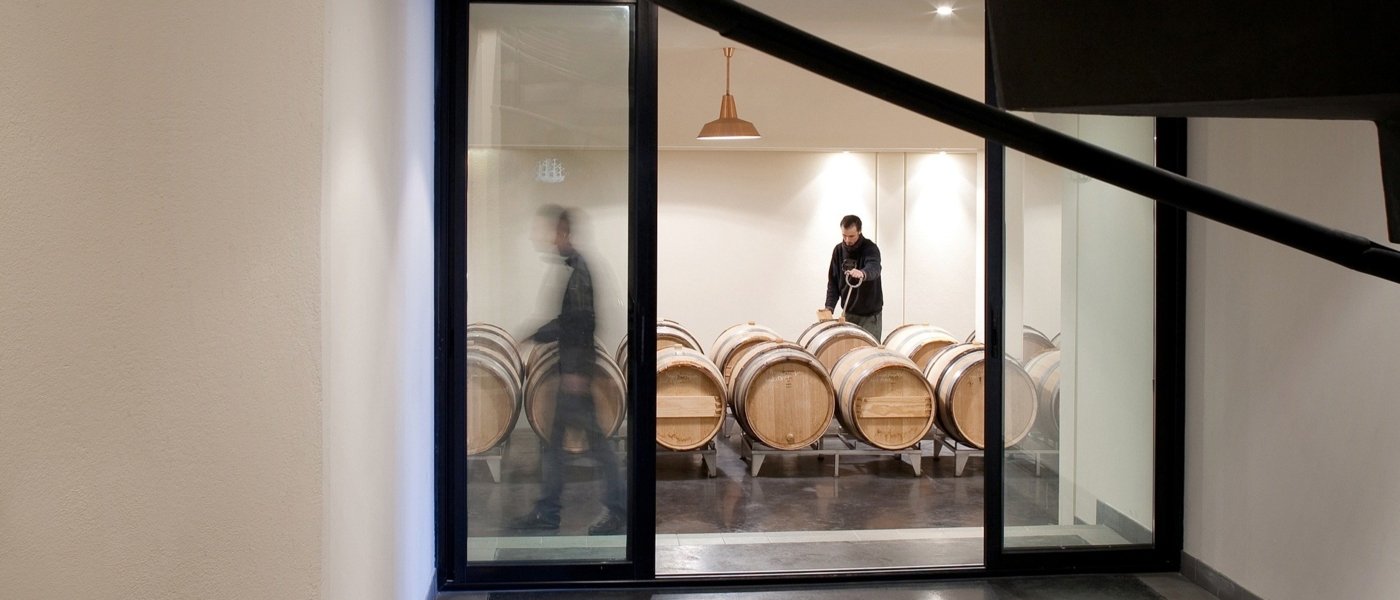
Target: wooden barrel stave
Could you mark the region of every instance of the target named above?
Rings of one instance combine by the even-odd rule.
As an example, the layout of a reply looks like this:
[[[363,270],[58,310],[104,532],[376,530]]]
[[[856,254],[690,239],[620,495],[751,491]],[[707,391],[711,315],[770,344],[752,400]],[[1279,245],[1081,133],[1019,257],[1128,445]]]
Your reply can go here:
[[[656,440],[661,446],[678,451],[691,450],[705,445],[717,435],[725,419],[725,404],[727,396],[722,373],[704,354],[690,348],[672,347],[657,352],[657,379]]]
[[[657,324],[657,349],[659,350],[670,347],[682,347],[692,349],[703,354],[704,350],[699,340],[679,323],[675,321],[662,319]]]
[[[735,363],[755,345],[765,342],[781,342],[782,338],[777,332],[767,327],[749,322],[734,325],[721,332],[710,349],[710,358],[721,371],[725,378],[726,385],[732,390]]]
[[[1026,371],[1034,383],[1038,407],[1036,423],[1036,429],[1050,437],[1052,441],[1058,440],[1060,411],[1061,351],[1057,349],[1041,354],[1027,364]]]
[[[832,420],[835,409],[835,397],[830,378],[821,363],[801,346],[784,342],[761,342],[736,361],[730,397],[736,420],[749,437],[772,448],[783,450],[801,449],[819,440]]]
[[[879,346],[879,341],[862,328],[840,320],[826,320],[815,323],[807,328],[799,338],[798,343],[815,356],[830,373],[839,359],[848,352],[858,348],[873,347]]]
[[[923,374],[911,360],[887,349],[870,347],[855,349],[844,355],[831,372],[837,395],[837,417],[844,429],[872,446],[889,450],[900,450],[919,442],[933,426],[935,417],[934,395],[931,387]]]
[[[557,367],[558,351],[556,343],[546,343],[536,348],[538,355],[531,361],[530,374],[526,377],[524,408],[527,420],[531,427],[542,440],[548,441],[552,432],[560,375]],[[591,385],[596,418],[600,429],[609,438],[618,432],[626,416],[626,403],[625,382],[621,372],[606,350],[595,344],[595,359]],[[563,446],[566,451],[577,453],[587,449],[587,441],[582,431],[566,431]]]
[[[521,379],[509,357],[495,348],[487,346],[477,346],[467,353],[467,378],[465,422],[468,455],[479,454],[495,447],[508,438],[518,419],[522,397]]]
[[[979,449],[985,447],[985,352],[982,343],[966,343],[947,347],[934,357],[924,373],[933,387],[937,404],[937,423],[940,429],[955,440]],[[1005,363],[1004,392],[1004,441],[1006,447],[1014,446],[1024,439],[1033,426],[1037,409],[1032,381],[1016,361],[1008,359]]]
[[[1023,328],[1023,343],[1021,357],[1021,364],[1028,364],[1031,360],[1040,355],[1056,348],[1056,346],[1049,337],[1037,329],[1026,324]]]
[[[944,329],[926,324],[905,324],[897,328],[888,335],[883,343],[885,347],[912,360],[921,370],[926,369],[929,363],[944,348],[959,343],[959,340]]]

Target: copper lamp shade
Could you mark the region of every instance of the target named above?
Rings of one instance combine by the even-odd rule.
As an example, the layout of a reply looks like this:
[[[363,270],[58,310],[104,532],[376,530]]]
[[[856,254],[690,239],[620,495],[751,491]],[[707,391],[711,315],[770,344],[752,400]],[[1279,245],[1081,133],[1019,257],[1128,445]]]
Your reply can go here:
[[[730,93],[729,86],[729,63],[735,48],[723,48],[726,59],[726,92],[722,98],[719,118],[704,125],[696,138],[702,140],[732,140],[757,139],[761,137],[753,123],[738,118],[736,104],[734,98]]]

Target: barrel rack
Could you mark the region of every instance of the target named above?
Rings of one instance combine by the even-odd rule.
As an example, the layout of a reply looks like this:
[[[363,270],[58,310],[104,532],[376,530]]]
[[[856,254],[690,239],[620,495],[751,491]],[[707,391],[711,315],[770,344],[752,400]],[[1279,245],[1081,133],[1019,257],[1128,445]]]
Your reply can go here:
[[[773,448],[754,440],[747,433],[740,432],[740,454],[742,459],[749,463],[750,476],[757,476],[766,457],[770,455],[833,457],[833,477],[839,477],[841,456],[891,456],[911,466],[915,477],[922,474],[921,464],[924,453],[919,443],[901,450],[888,450],[874,447],[859,441],[843,432],[830,430],[817,441],[805,448],[794,450],[782,450]]]
[[[924,442],[930,442],[932,454],[923,454],[927,456],[931,456],[936,460],[940,459],[945,448],[953,455],[955,462],[954,477],[961,476],[966,466],[968,459],[974,457],[985,458],[984,450],[964,445],[948,437],[942,432],[934,429],[930,438],[926,438]],[[1004,457],[1008,461],[1016,457],[1023,457],[1032,462],[1035,468],[1035,476],[1040,477],[1042,464],[1047,462],[1047,455],[1052,461],[1058,454],[1058,449],[1047,446],[1043,448],[1030,448],[1016,447],[1004,449]]]
[[[467,455],[469,465],[473,462],[485,462],[494,483],[500,483],[501,479],[501,464],[510,443],[510,436],[506,436],[506,439],[496,446],[484,452],[474,455]]]
[[[676,450],[664,447],[659,444],[656,445],[656,452],[657,456],[670,455],[693,455],[697,454],[701,456],[704,467],[705,466],[708,477],[713,478],[717,476],[717,438],[713,438],[703,446],[689,450]]]

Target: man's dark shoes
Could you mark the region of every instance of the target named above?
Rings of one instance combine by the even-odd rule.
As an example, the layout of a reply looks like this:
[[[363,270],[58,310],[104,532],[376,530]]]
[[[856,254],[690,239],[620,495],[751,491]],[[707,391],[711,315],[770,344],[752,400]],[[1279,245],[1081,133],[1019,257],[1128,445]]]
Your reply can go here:
[[[611,511],[606,511],[603,515],[588,528],[588,535],[615,535],[623,533],[626,527],[626,520],[619,515]]]
[[[519,531],[550,531],[557,530],[559,526],[558,521],[549,519],[536,510],[529,513],[509,520],[506,526],[509,529]]]

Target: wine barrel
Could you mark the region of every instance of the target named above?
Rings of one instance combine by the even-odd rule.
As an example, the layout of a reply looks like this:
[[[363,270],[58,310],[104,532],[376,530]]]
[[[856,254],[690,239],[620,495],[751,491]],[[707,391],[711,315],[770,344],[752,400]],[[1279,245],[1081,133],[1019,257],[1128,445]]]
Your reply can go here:
[[[834,390],[826,370],[816,358],[799,345],[785,342],[759,342],[735,362],[730,398],[736,420],[749,437],[774,449],[787,450],[801,449],[819,440],[831,422],[835,409]]]
[[[470,352],[470,348],[481,346],[489,347],[495,350],[511,363],[512,367],[522,379],[525,374],[525,364],[520,353],[517,348],[517,341],[504,329],[495,325],[484,323],[473,323],[467,326],[466,339]]]
[[[934,423],[935,411],[933,392],[928,381],[915,363],[906,357],[884,348],[868,347],[851,350],[837,362],[831,373],[837,396],[837,417],[844,429],[872,446],[889,450],[899,450],[914,445],[926,435]]]
[[[660,350],[671,347],[681,347],[693,349],[703,354],[703,350],[699,341],[687,330],[677,322],[663,319],[658,321],[656,349]],[[625,376],[628,369],[628,344],[629,336],[624,334],[613,357]]]
[[[524,375],[527,379],[543,358],[548,354],[556,351],[557,342],[536,342],[527,340],[520,343],[519,347],[520,353],[524,357],[525,370]],[[595,351],[603,354],[612,363],[611,352],[595,336],[594,343]]]
[[[625,376],[627,372],[627,361],[629,354],[628,344],[629,340],[629,335],[624,333],[619,343],[616,351],[614,355],[614,360]]]
[[[1053,439],[1058,439],[1060,412],[1061,351],[1057,349],[1041,354],[1027,364],[1026,371],[1034,383],[1038,407],[1036,423],[1036,430],[1047,434]]]
[[[539,344],[535,350],[538,354],[532,361],[525,385],[524,412],[532,429],[547,443],[553,429],[560,375],[558,367],[559,354],[557,343]],[[607,436],[612,436],[620,429],[626,414],[625,382],[620,371],[605,349],[595,346],[595,359],[592,377],[592,393],[595,416],[600,429]],[[587,449],[587,439],[582,431],[569,430],[565,432],[563,446],[566,451],[578,453]]]
[[[521,400],[521,378],[510,357],[491,345],[481,344],[470,348],[467,354],[466,424],[467,455],[479,454],[495,447],[505,440],[513,430],[519,416]]]
[[[699,340],[679,323],[672,320],[663,319],[657,322],[657,350],[677,346],[688,348],[704,354],[704,350]]]
[[[985,447],[985,375],[984,346],[979,343],[965,343],[947,347],[934,357],[924,372],[935,392],[937,417],[936,424],[950,437],[966,445],[981,449]],[[1005,447],[1010,447],[1020,442],[1029,432],[1034,422],[1037,409],[1033,385],[1029,377],[1015,360],[1005,360],[1003,427]]]
[[[922,370],[927,368],[928,364],[936,354],[944,348],[959,343],[959,340],[946,330],[926,324],[904,324],[891,331],[884,342],[885,347],[912,360]]]
[[[732,387],[734,372],[734,363],[754,346],[763,342],[781,342],[782,338],[775,330],[752,322],[738,324],[725,329],[711,346],[709,356],[724,376],[726,384]]]
[[[806,328],[798,338],[797,343],[805,348],[816,357],[823,366],[830,372],[838,361],[848,352],[858,348],[879,346],[879,341],[867,331],[855,325],[839,320],[824,320],[815,323]]]
[[[677,451],[691,450],[703,446],[713,439],[720,430],[725,418],[726,391],[722,373],[705,355],[693,349],[673,346],[657,352],[656,399],[656,442],[662,446]]]
[[[1056,348],[1048,336],[1035,328],[1027,325],[1023,327],[1023,343],[1021,357],[1022,364],[1028,364],[1030,360],[1044,353]]]

